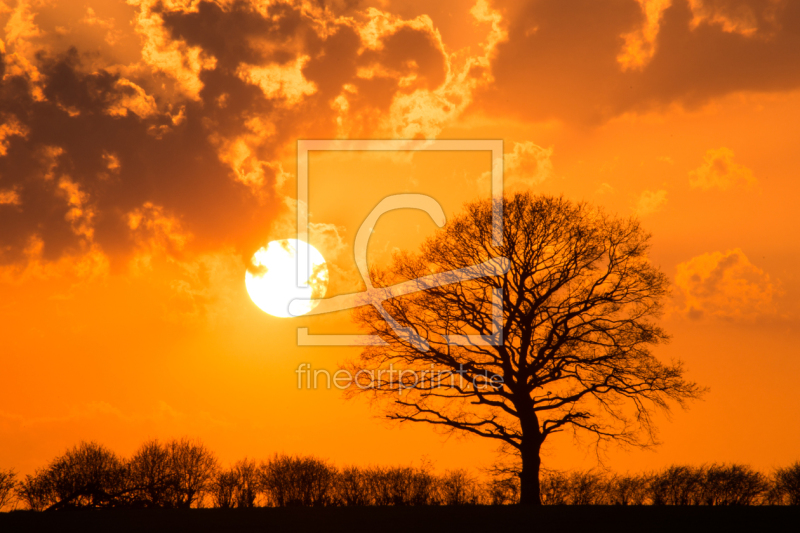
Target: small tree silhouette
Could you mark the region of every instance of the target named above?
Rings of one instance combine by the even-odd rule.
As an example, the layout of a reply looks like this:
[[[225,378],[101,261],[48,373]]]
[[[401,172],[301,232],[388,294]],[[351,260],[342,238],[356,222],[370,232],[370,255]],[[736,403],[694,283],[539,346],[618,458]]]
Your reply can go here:
[[[597,443],[617,441],[640,446],[654,444],[653,410],[668,410],[670,400],[682,405],[703,392],[697,385],[684,379],[681,363],[663,364],[652,355],[650,348],[667,340],[667,334],[651,320],[659,315],[668,287],[667,277],[647,260],[650,237],[635,219],[616,219],[586,204],[575,204],[562,198],[518,194],[498,202],[474,202],[423,245],[419,254],[398,253],[389,269],[372,271],[373,285],[380,287],[483,264],[493,258],[508,258],[511,268],[505,273],[487,268],[484,277],[433,288],[384,301],[382,305],[399,327],[394,327],[371,305],[355,310],[355,321],[384,342],[366,347],[359,360],[348,365],[359,380],[350,389],[350,394],[368,394],[383,401],[387,417],[396,421],[425,423],[498,441],[516,450],[521,460],[521,504],[541,504],[539,479],[541,446],[550,435],[568,429],[593,435]],[[495,340],[495,346],[468,342],[455,345],[448,339],[479,335]],[[493,245],[493,220],[503,211],[502,245]],[[493,293],[502,289],[502,316],[497,321]],[[493,333],[501,329],[501,340]]]
[[[337,470],[324,461],[311,457],[296,457],[276,454],[273,458],[260,467],[260,481],[272,504],[279,507],[296,506],[327,506],[335,503],[335,493],[334,486],[337,476]]]
[[[204,496],[209,490],[218,466],[214,454],[198,441],[184,438],[163,443],[156,440],[149,441],[142,445],[130,461],[128,467],[132,498],[132,506],[146,507],[185,508],[200,504]]]
[[[156,440],[150,440],[141,445],[129,462],[129,478],[133,488],[132,492],[133,506],[138,507],[156,507],[165,508],[172,507],[174,500],[173,493],[175,489],[175,475],[171,467],[170,453],[166,446]]]
[[[200,504],[209,487],[218,467],[218,463],[214,454],[198,441],[194,441],[185,438],[168,442],[166,446],[169,456],[169,467],[173,483],[172,498],[172,506],[179,508],[188,508],[195,504]]]
[[[705,470],[702,485],[702,503],[706,505],[726,506],[735,505],[752,505],[760,500],[761,496],[768,492],[769,485],[765,476],[746,465],[725,465],[713,464]]]
[[[786,503],[790,505],[800,505],[800,461],[798,461],[788,467],[777,469],[774,476],[774,484],[776,495],[776,503]]]
[[[34,476],[28,475],[19,487],[18,495],[33,510],[80,508],[105,508],[122,506],[128,492],[126,485],[126,469],[123,461],[110,450],[94,442],[82,442],[51,462],[46,468],[37,471]]]
[[[255,462],[246,458],[237,462],[229,470],[218,471],[210,485],[210,493],[215,506],[221,508],[250,508],[255,507],[258,496],[261,491],[258,468]]]
[[[2,511],[5,506],[11,504],[16,500],[17,496],[16,490],[17,486],[16,472],[12,469],[4,470],[0,469],[0,511]]]

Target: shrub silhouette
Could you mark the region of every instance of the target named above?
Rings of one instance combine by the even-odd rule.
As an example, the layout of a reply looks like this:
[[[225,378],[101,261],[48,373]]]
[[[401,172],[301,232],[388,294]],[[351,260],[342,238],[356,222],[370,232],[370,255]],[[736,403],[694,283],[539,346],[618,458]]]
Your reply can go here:
[[[280,507],[293,506],[328,506],[335,503],[334,492],[334,483],[338,474],[335,469],[322,460],[312,457],[298,457],[276,454],[272,459],[262,465],[259,470],[260,482],[272,505]]]
[[[780,468],[775,472],[773,484],[775,497],[775,503],[783,503],[791,505],[800,505],[800,460],[785,468]]]
[[[769,487],[765,476],[745,465],[721,465],[713,464],[705,470],[702,485],[702,503],[706,505],[752,505],[760,502],[761,497],[767,493]]]
[[[611,505],[643,505],[647,499],[647,485],[648,481],[645,476],[617,475],[613,475],[606,483],[606,493],[607,503]]]
[[[436,491],[436,481],[432,475],[423,469],[417,469],[409,467],[373,467],[365,470],[366,484],[370,496],[371,504],[380,506],[385,505],[403,506],[408,505],[425,505],[438,504],[440,498]]]
[[[175,500],[173,494],[176,489],[176,483],[175,474],[171,466],[171,457],[167,447],[156,440],[151,440],[143,444],[135,453],[129,464],[129,472],[130,482],[133,486],[132,495],[132,502],[134,507],[154,507],[167,508],[172,507]]]
[[[149,441],[142,445],[128,464],[129,479],[131,496],[128,506],[137,507],[187,508],[201,504],[206,493],[210,490],[212,481],[218,469],[217,459],[202,443],[184,438],[163,443],[156,440]]]
[[[681,465],[679,466],[671,466],[664,471],[651,476],[649,482],[649,491],[651,503],[655,505],[698,505],[702,499],[702,490],[703,472],[701,468]]]
[[[338,489],[337,494],[337,498],[341,505],[350,506],[364,506],[373,504],[368,485],[367,476],[365,472],[359,468],[350,466],[343,469],[338,475],[336,485]]]
[[[255,507],[257,498],[262,494],[258,468],[254,460],[243,459],[233,465],[230,469],[218,471],[211,483],[209,490],[214,507],[223,508],[250,508]]]
[[[17,498],[17,494],[16,490],[17,486],[16,473],[13,469],[4,470],[0,468],[0,512],[6,506],[15,502]]]
[[[482,503],[482,487],[476,478],[463,469],[459,469],[446,472],[441,480],[442,503],[446,505],[473,505]]]
[[[124,462],[108,449],[94,442],[82,442],[51,462],[45,469],[40,470],[33,476],[28,475],[21,484],[18,495],[31,509],[101,508],[121,506],[127,492],[126,485],[126,468]]]
[[[37,511],[75,509],[216,507],[221,508],[281,507],[360,506],[503,505],[520,503],[520,479],[514,466],[496,466],[489,470],[491,478],[484,482],[463,468],[436,474],[428,462],[419,467],[377,466],[339,468],[320,458],[277,454],[261,464],[246,458],[234,463],[228,469],[220,469],[214,455],[200,441],[185,439],[163,442],[148,440],[127,460],[95,442],[82,442],[20,482],[13,470],[0,470],[0,508],[18,500],[26,508]],[[742,464],[676,465],[649,474],[621,475],[596,470],[563,472],[546,470],[541,477],[541,499],[545,505],[698,505],[712,506],[800,505],[800,462],[778,469],[770,477]]]

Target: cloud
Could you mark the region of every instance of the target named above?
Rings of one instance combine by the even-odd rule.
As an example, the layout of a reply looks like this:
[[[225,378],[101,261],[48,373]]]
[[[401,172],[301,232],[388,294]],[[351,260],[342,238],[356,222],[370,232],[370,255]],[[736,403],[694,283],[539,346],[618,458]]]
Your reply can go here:
[[[464,53],[448,53],[439,32],[428,15],[417,16],[414,20],[399,23],[398,18],[370,8],[371,22],[367,25],[368,43],[376,35],[381,35],[376,42],[390,42],[395,52],[388,55],[385,44],[379,44],[381,72],[387,67],[400,74],[397,93],[392,100],[388,116],[378,126],[397,138],[435,138],[446,123],[461,115],[472,102],[474,91],[493,82],[490,64],[499,43],[505,40],[506,34],[501,25],[502,17],[483,0],[479,0],[469,11],[476,23],[490,24],[491,28],[478,54]],[[415,50],[423,50],[417,56],[426,58],[425,63],[409,62],[408,54]],[[425,72],[425,77],[421,78],[418,74]]]
[[[110,264],[108,258],[96,244],[89,244],[61,255],[56,259],[48,258],[44,252],[45,247],[44,242],[39,236],[34,234],[30,238],[21,253],[24,260],[0,266],[0,283],[9,284],[20,284],[32,280],[42,281],[57,278],[64,278],[74,281],[81,282],[102,279],[110,273]]]
[[[598,187],[598,189],[594,193],[600,195],[613,194],[615,191],[614,187],[609,184],[605,182]]]
[[[153,256],[175,256],[184,250],[188,242],[192,239],[192,235],[184,229],[180,220],[175,216],[170,214],[161,206],[155,205],[150,202],[145,202],[141,207],[134,209],[127,213],[127,224],[138,250],[134,260],[137,267],[149,267]]]
[[[776,314],[775,299],[779,292],[777,285],[766,272],[751,263],[742,250],[737,248],[726,252],[716,252],[700,255],[678,265],[675,281],[678,290],[677,299],[677,312],[691,319],[699,319],[705,317],[711,317],[729,320],[751,320],[761,316]]]
[[[546,148],[539,146],[530,141],[520,143],[515,142],[512,152],[504,154],[504,184],[507,189],[517,186],[528,188],[542,183],[553,175],[553,165],[551,160],[554,150],[553,146]]]
[[[10,189],[0,190],[0,205],[18,206],[21,202],[18,194],[16,190]]]
[[[714,98],[741,91],[790,91],[800,87],[800,71],[794,67],[800,60],[800,3],[791,1],[725,0],[673,0],[669,2],[653,0],[576,0],[572,2],[496,0],[492,6],[502,13],[507,25],[507,39],[498,45],[491,69],[495,82],[482,88],[476,98],[477,106],[484,114],[510,116],[518,120],[557,120],[598,125],[624,113],[637,113],[663,110],[674,104],[687,108],[696,108]]]
[[[643,191],[637,200],[633,211],[639,216],[645,216],[659,212],[663,209],[667,202],[667,191],[662,189],[657,191],[651,191],[649,190]]]
[[[121,78],[115,81],[116,88],[120,90],[120,96],[118,100],[112,102],[106,111],[109,115],[116,116],[126,116],[130,111],[141,118],[147,118],[156,115],[158,111],[154,97],[148,94],[139,86],[129,80]]]
[[[738,185],[749,186],[755,185],[757,181],[750,169],[733,161],[734,152],[728,148],[723,147],[718,149],[710,149],[705,153],[703,165],[689,172],[691,187],[705,190],[714,189],[726,190]]]
[[[170,299],[162,305],[162,311],[165,318],[171,322],[187,325],[196,325],[211,324],[215,326],[226,323],[230,324],[242,321],[244,312],[233,287],[242,284],[245,267],[240,256],[233,249],[223,249],[212,253],[202,254],[189,260],[173,262],[178,268],[169,281]]]
[[[328,223],[309,220],[308,229],[308,242],[318,250],[328,262],[337,260],[347,248],[343,235],[347,228]],[[274,222],[270,229],[270,240],[279,240],[296,237],[297,231],[297,200],[290,198],[284,200],[286,207],[281,217]],[[304,203],[300,202],[304,210],[308,210]]]
[[[130,4],[140,8],[135,20],[135,30],[145,39],[141,51],[144,62],[155,70],[164,73],[172,79],[178,92],[190,99],[199,100],[204,85],[200,78],[201,72],[205,69],[213,69],[217,59],[204,53],[202,48],[195,46],[188,46],[184,41],[174,38],[166,27],[160,11],[162,7],[160,0],[129,0]],[[178,3],[172,7],[190,8],[189,2],[182,6]]]
[[[319,3],[287,0],[268,3],[218,0],[159,0],[34,2],[20,1],[4,15],[0,53],[0,172],[4,202],[0,215],[0,224],[9,230],[0,237],[0,265],[31,261],[31,242],[44,262],[57,265],[59,258],[100,253],[114,264],[127,264],[142,251],[141,226],[131,227],[130,214],[153,208],[180,221],[181,231],[193,235],[183,252],[202,253],[230,246],[246,255],[263,243],[265,229],[286,210],[283,187],[293,177],[283,168],[297,138],[364,137],[433,137],[470,107],[477,90],[493,82],[493,60],[506,36],[504,16],[485,0],[459,7],[465,17],[485,34],[478,46],[448,49],[433,19],[426,15],[399,16],[389,2],[380,10],[349,2]]]
[[[0,157],[7,155],[10,137],[15,136],[26,137],[29,130],[25,126],[21,124],[15,116],[11,115],[7,117],[3,117],[3,122],[0,126]]]
[[[295,59],[294,63],[286,65],[271,65],[263,67],[243,65],[237,71],[237,75],[244,80],[260,87],[267,99],[283,99],[289,106],[299,103],[303,97],[313,94],[317,89],[316,85],[305,79],[302,73],[302,69],[309,60],[309,56],[302,56]]]
[[[671,6],[672,0],[638,0],[644,15],[641,26],[633,31],[623,35],[624,43],[622,50],[616,58],[623,71],[643,69],[656,53],[656,43],[664,10]]]
[[[752,36],[760,32],[769,34],[776,30],[778,16],[782,10],[783,0],[689,0],[693,16],[691,24],[695,28],[702,24],[715,25],[721,27],[723,31],[730,33],[736,33],[746,36]]]

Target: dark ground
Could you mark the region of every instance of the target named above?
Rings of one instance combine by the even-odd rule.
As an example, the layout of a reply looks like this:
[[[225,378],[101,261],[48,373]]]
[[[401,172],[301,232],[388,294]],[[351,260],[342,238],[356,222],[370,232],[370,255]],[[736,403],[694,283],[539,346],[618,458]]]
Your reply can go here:
[[[560,506],[529,509],[508,506],[488,507],[398,507],[340,508],[266,508],[235,510],[207,509],[178,511],[156,510],[123,511],[119,510],[95,511],[69,511],[42,513],[23,511],[0,513],[0,533],[45,531],[62,532],[183,532],[274,531],[292,533],[317,532],[396,532],[411,533],[465,531],[524,531],[569,532],[573,531],[602,532],[705,532],[749,531],[760,532],[786,531],[795,533],[800,531],[800,507],[646,507]]]

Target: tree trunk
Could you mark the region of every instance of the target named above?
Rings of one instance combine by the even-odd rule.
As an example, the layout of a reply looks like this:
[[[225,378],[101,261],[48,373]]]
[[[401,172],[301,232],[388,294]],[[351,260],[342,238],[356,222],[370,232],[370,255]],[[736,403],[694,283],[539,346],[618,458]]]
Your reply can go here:
[[[526,442],[523,437],[523,445],[520,450],[522,462],[522,469],[520,473],[520,505],[541,505],[540,482],[539,477],[541,461],[539,455],[541,444],[538,438],[533,442]]]

